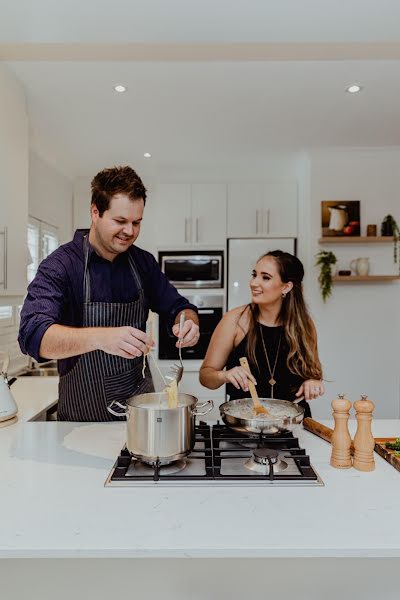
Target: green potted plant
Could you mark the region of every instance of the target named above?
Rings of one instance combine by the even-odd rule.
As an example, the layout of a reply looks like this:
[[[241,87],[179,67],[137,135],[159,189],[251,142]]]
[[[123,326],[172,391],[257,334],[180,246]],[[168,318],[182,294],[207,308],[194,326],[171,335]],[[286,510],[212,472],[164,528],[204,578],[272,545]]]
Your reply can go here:
[[[316,256],[316,266],[320,266],[320,271],[318,279],[319,281],[322,297],[322,298],[325,303],[331,294],[332,290],[332,265],[336,264],[337,260],[336,256],[332,252],[328,251],[320,251]]]
[[[381,236],[393,236],[394,240],[394,247],[393,252],[394,258],[394,262],[397,263],[399,262],[399,274],[400,272],[400,263],[399,259],[400,255],[400,229],[396,221],[393,216],[389,214],[384,219],[381,225]]]

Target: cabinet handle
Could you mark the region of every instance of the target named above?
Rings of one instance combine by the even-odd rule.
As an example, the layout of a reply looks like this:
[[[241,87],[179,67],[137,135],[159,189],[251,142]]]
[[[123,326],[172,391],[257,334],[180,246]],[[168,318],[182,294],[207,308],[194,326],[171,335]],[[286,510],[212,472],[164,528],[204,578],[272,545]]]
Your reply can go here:
[[[270,226],[270,209],[266,209],[264,210],[266,225],[266,227],[264,227],[264,218],[263,220],[263,224],[264,230],[266,234],[269,234]]]
[[[188,242],[191,243],[192,243],[193,237],[193,227],[192,218],[188,218]]]
[[[187,232],[188,220],[189,219],[185,218],[185,231],[184,236],[185,234],[184,241],[186,244],[188,240],[187,239],[188,235]]]
[[[256,213],[256,234],[260,233],[259,232],[259,211],[257,208]]]
[[[4,272],[3,281],[0,282],[0,285],[3,285],[5,291],[7,288],[7,245],[8,247],[7,238],[7,227],[4,227],[4,231],[0,231],[0,235],[3,235],[3,262]]]
[[[199,219],[197,216],[195,220],[196,226],[196,242],[199,242]]]

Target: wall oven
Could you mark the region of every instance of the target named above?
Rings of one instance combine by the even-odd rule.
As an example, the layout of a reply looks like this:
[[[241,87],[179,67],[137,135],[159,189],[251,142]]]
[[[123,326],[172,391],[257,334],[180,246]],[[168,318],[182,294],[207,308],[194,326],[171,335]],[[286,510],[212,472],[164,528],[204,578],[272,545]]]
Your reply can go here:
[[[200,338],[196,346],[187,348],[182,348],[182,359],[204,359],[212,334],[221,318],[222,318],[224,299],[223,295],[186,295],[187,300],[198,308],[200,327]],[[167,320],[160,315],[159,320],[159,359],[164,360],[174,360],[178,359],[178,350],[175,346],[177,339],[169,330]]]
[[[166,275],[171,283],[178,288],[223,288],[223,251],[203,251],[193,250],[191,251],[171,251],[159,252],[159,262],[161,269]]]

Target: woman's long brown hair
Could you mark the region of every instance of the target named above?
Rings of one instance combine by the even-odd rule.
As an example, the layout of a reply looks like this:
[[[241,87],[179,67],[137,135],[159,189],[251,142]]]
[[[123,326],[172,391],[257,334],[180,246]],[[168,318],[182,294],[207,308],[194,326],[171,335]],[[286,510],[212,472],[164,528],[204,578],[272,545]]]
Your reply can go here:
[[[259,260],[269,255],[274,259],[277,265],[279,274],[283,283],[292,282],[294,287],[283,299],[278,321],[283,325],[285,337],[289,347],[287,362],[288,369],[305,380],[310,379],[322,379],[322,369],[318,354],[316,330],[305,303],[303,295],[302,282],[304,275],[304,269],[300,259],[288,253],[277,250],[266,253]],[[246,352],[251,362],[258,367],[255,351],[256,343],[260,340],[260,336],[258,320],[260,311],[258,305],[252,303],[248,305],[250,309],[248,335],[247,339]]]

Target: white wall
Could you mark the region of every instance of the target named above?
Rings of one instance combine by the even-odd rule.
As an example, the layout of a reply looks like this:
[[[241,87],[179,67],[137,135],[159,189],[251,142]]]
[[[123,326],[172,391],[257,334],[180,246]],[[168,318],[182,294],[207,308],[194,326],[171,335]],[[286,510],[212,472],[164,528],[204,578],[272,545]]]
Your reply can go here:
[[[41,220],[58,228],[60,244],[70,241],[72,234],[72,218],[73,186],[72,181],[68,179],[56,170],[35,153],[31,151],[30,156],[29,185],[29,215]]]
[[[315,403],[314,416],[319,417],[330,415],[330,401],[339,393],[345,393],[352,402],[366,393],[376,404],[376,416],[382,418],[398,418],[400,414],[399,390],[400,386],[399,342],[400,336],[400,282],[386,283],[335,284],[331,298],[324,305],[321,299],[317,281],[318,271],[314,266],[315,254],[321,249],[331,249],[339,259],[339,268],[346,268],[350,259],[368,255],[371,263],[371,274],[392,274],[398,272],[398,266],[393,264],[393,245],[319,246],[317,241],[320,236],[320,201],[325,200],[360,200],[362,234],[365,235],[366,224],[377,224],[379,234],[381,221],[389,212],[400,222],[400,148],[390,149],[346,149],[312,152],[310,156],[310,250],[306,267],[313,277],[308,277],[306,291],[318,328],[321,357],[325,372],[327,393],[325,399]]]

